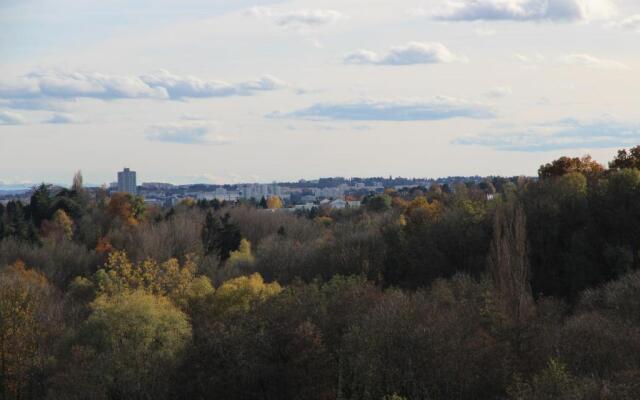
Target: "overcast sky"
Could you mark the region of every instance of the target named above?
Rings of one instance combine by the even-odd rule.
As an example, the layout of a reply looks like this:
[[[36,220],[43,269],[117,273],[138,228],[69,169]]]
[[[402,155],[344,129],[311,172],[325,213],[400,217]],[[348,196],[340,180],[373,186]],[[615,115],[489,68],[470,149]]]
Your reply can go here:
[[[588,153],[603,163],[612,158],[618,148],[640,144],[640,4],[635,0],[317,0],[313,1],[225,0],[125,0],[102,2],[83,0],[1,0],[0,9],[0,183],[68,182],[79,168],[88,183],[115,181],[116,171],[126,166],[138,171],[139,181],[199,182],[214,183],[309,179],[324,176],[381,176],[434,177],[453,175],[534,175],[539,165],[562,155],[579,156]]]

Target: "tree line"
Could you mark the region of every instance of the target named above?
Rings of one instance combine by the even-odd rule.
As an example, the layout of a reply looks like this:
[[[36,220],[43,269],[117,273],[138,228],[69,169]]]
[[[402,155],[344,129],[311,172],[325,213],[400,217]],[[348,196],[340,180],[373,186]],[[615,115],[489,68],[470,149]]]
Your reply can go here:
[[[360,209],[332,210],[324,207],[296,214],[266,211],[259,205],[187,200],[169,210],[146,205],[140,197],[84,189],[79,172],[70,188],[56,191],[44,184],[35,189],[28,205],[13,200],[0,208],[0,399],[620,399],[640,398],[640,147],[621,151],[606,167],[589,158],[562,157],[540,167],[538,177],[490,178],[453,186],[416,187],[366,196]]]

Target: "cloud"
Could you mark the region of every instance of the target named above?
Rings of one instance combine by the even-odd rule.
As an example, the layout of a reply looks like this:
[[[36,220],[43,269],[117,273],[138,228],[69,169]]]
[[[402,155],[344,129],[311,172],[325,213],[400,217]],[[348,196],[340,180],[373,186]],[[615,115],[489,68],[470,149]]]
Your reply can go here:
[[[352,64],[389,65],[407,65],[424,64],[449,63],[459,61],[466,61],[466,59],[453,54],[447,47],[440,43],[430,42],[410,42],[405,45],[391,48],[387,53],[381,54],[368,50],[358,50],[347,55],[344,59],[344,64]]]
[[[54,114],[49,118],[43,121],[44,123],[55,124],[70,124],[80,122],[72,115],[68,114],[64,114],[56,113],[58,114]]]
[[[170,99],[195,98],[225,97],[232,96],[247,96],[255,94],[258,92],[269,91],[280,89],[286,86],[284,82],[272,76],[265,76],[256,80],[232,84],[223,81],[209,80],[204,80],[190,76],[183,76],[175,75],[165,70],[161,70],[154,74],[144,75],[140,78],[145,84],[154,89],[164,91]]]
[[[640,33],[640,14],[636,14],[628,17],[619,21],[613,22],[611,25],[615,27],[633,31]]]
[[[269,8],[261,7],[253,7],[244,14],[260,18],[272,20],[276,25],[287,28],[293,28],[316,27],[327,25],[336,22],[345,17],[339,11],[325,9],[305,10],[298,10],[286,12],[281,12],[275,11]]]
[[[20,114],[13,112],[0,110],[0,125],[21,125],[25,123],[25,121],[24,117]]]
[[[573,119],[569,119],[550,124],[542,125],[520,132],[510,132],[502,134],[487,134],[476,136],[457,138],[453,143],[459,145],[468,145],[489,147],[499,151],[540,152],[566,149],[587,148],[610,148],[636,145],[640,140],[640,125],[626,124],[609,120],[584,123]]]
[[[61,111],[65,108],[60,105],[61,104],[55,102],[50,99],[44,99],[40,98],[36,99],[27,99],[23,98],[17,99],[4,99],[0,98],[0,106],[13,109],[24,110],[38,110],[57,111]],[[0,91],[2,87],[0,82]]]
[[[51,71],[39,71],[28,74],[15,84],[0,84],[0,97],[10,99],[56,98],[61,99],[91,98],[106,99],[135,98],[163,98],[167,97],[166,91],[159,88],[154,88],[145,83],[140,77],[111,75],[95,72],[83,72],[67,73]]]
[[[27,106],[37,105],[37,101],[45,102],[52,99],[73,100],[80,98],[92,98],[105,100],[124,99],[165,99],[176,100],[188,98],[203,98],[253,95],[259,92],[275,90],[285,87],[285,83],[271,76],[266,76],[256,80],[237,83],[229,83],[222,81],[201,79],[196,77],[175,75],[165,70],[161,70],[153,74],[138,76],[127,76],[111,75],[95,72],[82,72],[68,73],[51,71],[30,73],[15,83],[0,83],[0,99],[6,102],[25,102]]]
[[[523,64],[530,65],[536,65],[545,62],[545,57],[541,54],[537,53],[537,54],[528,55],[520,54],[514,54],[513,58],[517,61]]]
[[[510,96],[513,92],[511,87],[505,86],[503,87],[496,87],[489,90],[485,93],[485,96],[492,98],[502,98]]]
[[[543,55],[538,53],[529,55],[519,54],[515,54],[512,58],[527,67],[535,68],[544,64],[550,65],[553,64],[560,64],[581,66],[598,69],[630,70],[630,67],[621,62],[614,60],[598,58],[589,54],[571,54],[560,57],[556,59],[547,58]]]
[[[149,126],[146,131],[146,139],[152,141],[182,144],[211,145],[221,145],[231,143],[231,139],[217,135],[212,135],[212,124],[204,122],[180,122],[182,123],[158,124]]]
[[[431,101],[415,102],[394,102],[360,101],[348,103],[319,103],[303,109],[287,113],[272,113],[267,116],[274,118],[295,118],[317,120],[341,120],[364,121],[421,121],[440,120],[461,117],[482,119],[496,116],[491,108],[482,104],[444,97],[439,97]]]
[[[606,69],[627,70],[631,69],[628,66],[620,62],[614,60],[602,59],[597,58],[588,54],[572,54],[566,56],[561,59],[561,62],[567,64],[583,66],[600,69]]]
[[[442,20],[463,21],[490,20],[541,21],[586,21],[611,18],[615,11],[615,6],[611,0],[451,0],[446,3],[445,9],[430,15],[434,18]]]
[[[219,184],[228,183],[230,184],[235,183],[239,183],[254,182],[260,180],[255,176],[246,176],[235,173],[224,172],[216,174],[212,174],[207,172],[201,172],[179,177],[179,180],[190,183],[204,183]]]

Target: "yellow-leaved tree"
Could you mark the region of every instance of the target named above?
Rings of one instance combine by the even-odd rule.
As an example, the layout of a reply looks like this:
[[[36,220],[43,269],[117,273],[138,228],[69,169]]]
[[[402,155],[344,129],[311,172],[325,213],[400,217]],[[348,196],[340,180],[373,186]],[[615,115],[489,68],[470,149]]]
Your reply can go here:
[[[228,260],[227,261],[227,266],[232,267],[236,266],[249,265],[253,264],[255,260],[251,250],[251,245],[249,241],[245,239],[242,239],[239,246],[237,250],[231,252]]]
[[[269,283],[265,283],[262,277],[259,273],[255,273],[249,276],[243,276],[229,280],[222,284],[215,292],[213,296],[214,306],[217,312],[248,311],[253,303],[264,301],[269,298],[278,294],[283,290],[277,282]]]
[[[283,207],[283,203],[280,197],[278,196],[270,196],[267,200],[267,208],[270,209],[279,209]]]
[[[73,221],[64,210],[58,209],[53,216],[53,220],[54,224],[67,239],[71,240],[73,236],[73,231],[74,225]]]
[[[70,240],[73,238],[74,222],[64,210],[58,209],[53,215],[51,219],[43,221],[41,227],[42,236],[59,240],[63,238]]]
[[[154,295],[143,290],[135,290],[118,293],[110,296],[100,295],[91,305],[92,312],[80,329],[77,340],[77,349],[83,349],[85,353],[89,354],[87,367],[100,373],[92,375],[93,383],[87,388],[89,393],[73,393],[73,398],[100,398],[145,399],[162,398],[168,390],[170,383],[166,378],[166,371],[176,367],[180,362],[182,354],[191,339],[192,331],[187,315],[165,297]]]
[[[430,204],[425,197],[419,196],[410,202],[404,214],[408,224],[420,225],[437,221],[441,216],[443,212],[443,206],[439,201],[433,200]]]
[[[44,371],[48,359],[52,352],[49,339],[60,333],[62,329],[60,302],[54,289],[43,275],[31,269],[27,269],[23,263],[19,261],[0,272],[0,377],[2,381],[0,387],[0,399],[21,399],[28,386],[30,374]]]
[[[151,259],[135,264],[130,261],[125,252],[121,251],[116,251],[111,253],[105,265],[95,273],[95,279],[99,294],[113,295],[122,292],[140,290],[159,296],[166,296],[179,306],[184,309],[194,297],[205,297],[213,292],[213,288],[208,278],[204,276],[196,276],[196,265],[194,257],[188,255],[185,262],[181,266],[177,259],[173,258],[161,263]]]

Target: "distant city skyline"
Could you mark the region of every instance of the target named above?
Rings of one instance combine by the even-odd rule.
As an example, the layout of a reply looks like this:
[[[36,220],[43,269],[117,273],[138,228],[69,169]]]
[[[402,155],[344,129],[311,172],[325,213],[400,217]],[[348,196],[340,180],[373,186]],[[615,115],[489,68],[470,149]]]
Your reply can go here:
[[[483,176],[475,175],[448,175],[428,177],[429,176],[395,176],[391,175],[387,176],[382,175],[342,176],[322,176],[310,178],[306,177],[279,181],[275,180],[271,181],[243,181],[222,183],[204,182],[195,181],[178,183],[167,180],[146,180],[137,182],[136,187],[148,185],[166,184],[174,186],[204,185],[217,186],[233,186],[262,185],[285,184],[305,182],[315,182],[322,179],[334,178],[353,179],[370,179],[381,178],[425,180],[434,180],[458,177],[470,177]],[[13,182],[0,180],[0,191],[3,187],[30,188],[42,184],[53,185],[70,188],[73,182],[67,178],[68,182],[64,181],[39,180],[24,182]],[[117,171],[116,178],[110,181],[100,182],[85,181],[83,186],[88,187],[97,188],[105,186],[114,190],[118,190]],[[521,175],[504,176],[504,177],[525,176],[533,176],[536,174],[528,175],[519,174]],[[139,174],[135,171],[137,177]]]
[[[285,181],[325,176],[364,176],[535,175],[538,166],[563,155],[580,156],[588,153],[605,165],[618,149],[640,144],[640,78],[640,3],[632,0],[404,0],[393,2],[385,0],[158,0],[151,9],[145,1],[88,2],[77,0],[9,0],[0,3],[0,165],[0,181],[8,183],[68,182],[78,168],[89,183],[111,183],[124,164],[139,172],[138,181],[225,183]]]

